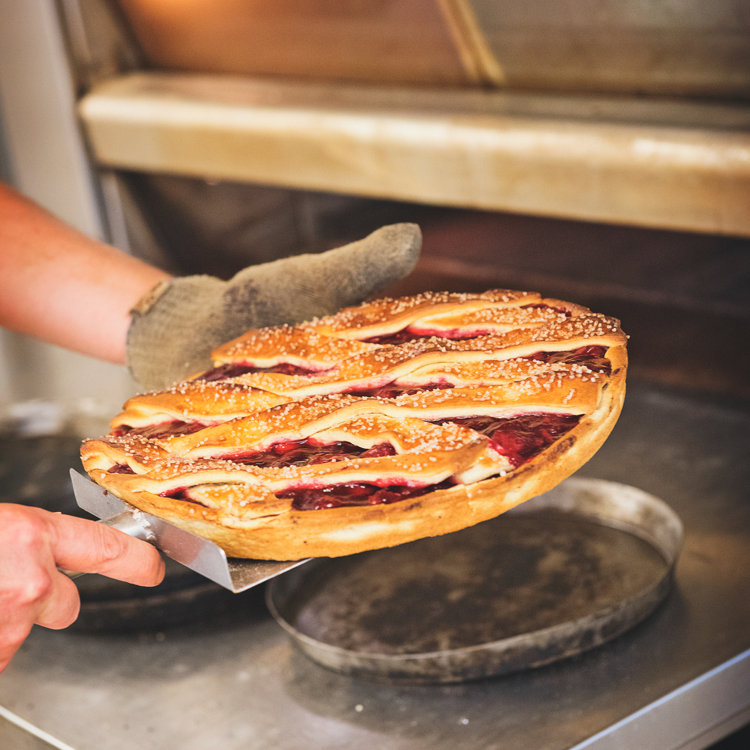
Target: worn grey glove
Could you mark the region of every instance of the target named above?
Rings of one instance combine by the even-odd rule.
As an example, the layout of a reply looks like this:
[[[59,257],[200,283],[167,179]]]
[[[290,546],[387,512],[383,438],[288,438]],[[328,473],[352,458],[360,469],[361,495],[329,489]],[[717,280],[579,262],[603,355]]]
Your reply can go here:
[[[227,282],[207,275],[176,278],[161,284],[140,300],[133,311],[127,342],[127,362],[133,376],[143,386],[150,389],[163,388],[211,367],[210,354],[212,350],[251,329],[274,325],[294,324],[319,316],[331,314],[343,307],[356,304],[407,275],[416,263],[421,245],[421,234],[418,225],[404,223],[383,227],[362,240],[318,255],[302,255],[246,268]]]

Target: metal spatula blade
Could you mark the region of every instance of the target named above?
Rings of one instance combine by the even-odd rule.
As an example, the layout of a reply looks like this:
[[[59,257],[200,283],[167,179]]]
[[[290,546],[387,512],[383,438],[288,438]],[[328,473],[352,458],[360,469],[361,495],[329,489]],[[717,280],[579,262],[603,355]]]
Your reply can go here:
[[[169,557],[235,593],[239,593],[300,565],[307,560],[282,562],[228,558],[222,548],[212,542],[133,507],[72,469],[70,473],[77,504],[83,509],[100,519],[104,523],[152,544]]]

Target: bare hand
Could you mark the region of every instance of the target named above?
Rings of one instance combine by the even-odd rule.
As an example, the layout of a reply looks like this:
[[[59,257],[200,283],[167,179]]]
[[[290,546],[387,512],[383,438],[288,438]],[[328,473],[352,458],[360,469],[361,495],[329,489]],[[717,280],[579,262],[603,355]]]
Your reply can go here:
[[[164,576],[164,563],[155,548],[114,529],[87,520],[14,504],[0,504],[0,672],[5,668],[35,624],[54,629],[62,629],[73,623],[78,616],[80,601],[76,585],[57,568],[100,574],[131,583],[146,586],[156,586]]]

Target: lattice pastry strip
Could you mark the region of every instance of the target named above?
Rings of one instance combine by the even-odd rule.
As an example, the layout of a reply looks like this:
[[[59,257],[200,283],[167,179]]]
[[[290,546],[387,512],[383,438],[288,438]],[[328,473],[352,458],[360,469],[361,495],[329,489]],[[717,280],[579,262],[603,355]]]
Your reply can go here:
[[[423,367],[508,359],[534,356],[541,349],[550,353],[559,352],[587,346],[606,345],[620,332],[615,321],[604,316],[589,313],[559,321],[536,328],[522,329],[503,334],[482,336],[460,340],[442,339],[435,337],[410,341],[400,345],[384,345],[338,362],[330,369],[323,372],[306,375],[292,375],[276,372],[259,372],[238,376],[236,380],[255,388],[296,399],[329,393],[365,391],[382,387]]]
[[[87,460],[87,468],[95,478],[105,479],[111,489],[122,497],[141,492],[163,497],[168,501],[176,493],[181,503],[204,505],[215,510],[231,510],[237,517],[245,518],[269,515],[268,508],[259,512],[258,501],[267,502],[273,498],[274,513],[291,512],[292,501],[278,503],[280,494],[314,489],[318,492],[341,485],[363,484],[378,487],[396,486],[417,489],[436,485],[454,476],[460,483],[463,472],[481,463],[488,473],[510,470],[509,460],[495,451],[486,437],[456,424],[433,425],[418,419],[390,416],[372,412],[348,418],[351,412],[341,409],[339,423],[314,433],[316,440],[305,447],[319,455],[329,446],[339,449],[342,444],[362,449],[359,455],[349,456],[345,452],[335,460],[317,463],[284,462],[285,452],[277,453],[271,449],[221,459],[190,456],[174,457],[162,452],[146,451],[139,453],[147,444],[142,438],[136,438],[127,446],[122,437],[109,440],[105,446],[91,444],[91,449],[107,455],[110,461],[128,462],[138,470],[133,473],[111,473]],[[297,436],[309,435],[313,430],[300,425]],[[241,463],[258,455],[260,465]],[[203,495],[212,484],[210,504]],[[284,465],[266,465],[269,457]]]
[[[542,296],[534,292],[520,292],[509,290],[492,290],[481,294],[429,293],[395,299],[383,299],[344,310],[335,315],[310,322],[309,327],[319,332],[330,336],[360,340],[392,334],[412,326],[420,326],[420,321],[443,315],[454,315],[458,309],[464,314],[490,308],[502,310],[538,303]]]
[[[237,417],[239,409],[251,414],[277,403],[323,393],[381,388],[391,383],[407,384],[411,373],[421,368],[420,388],[430,385],[423,377],[429,371],[435,384],[451,382],[450,378],[440,379],[440,367],[479,363],[472,371],[481,379],[481,362],[534,356],[541,347],[548,353],[609,342],[619,332],[616,321],[559,300],[543,300],[537,294],[500,292],[486,295],[437,295],[441,315],[428,316],[430,295],[407,298],[408,321],[415,321],[415,309],[423,320],[438,318],[446,320],[459,341],[438,338],[420,339],[395,346],[370,345],[351,338],[337,339],[305,327],[282,327],[249,332],[215,352],[216,370],[160,394],[149,394],[131,399],[112,425],[115,429],[146,426],[170,420],[209,424]],[[477,316],[526,314],[550,313],[552,319],[532,327],[497,335],[476,336],[472,326]],[[388,323],[389,331],[398,333],[406,318],[396,300],[383,305],[373,304],[354,309],[357,314],[341,313],[341,320],[371,320],[379,309]],[[345,329],[331,317],[327,327],[349,335],[363,335],[362,328]],[[249,368],[262,371],[243,375]],[[282,371],[268,372],[267,368],[278,368]],[[305,374],[293,374],[301,369]],[[531,301],[532,307],[522,306]]]
[[[218,366],[234,363],[247,363],[259,368],[269,368],[284,364],[314,372],[328,369],[336,363],[351,356],[376,349],[377,345],[354,340],[323,335],[312,328],[285,326],[250,331],[214,351],[212,355],[214,363]]]
[[[288,398],[231,380],[213,382],[194,380],[180,383],[167,390],[138,395],[128,400],[125,404],[122,412],[111,421],[110,425],[113,430],[130,430],[135,428],[147,436],[157,437],[163,433],[163,425],[173,425],[169,434],[175,434],[174,422],[185,424],[184,432],[190,432],[193,425],[197,429],[227,421],[286,402]]]
[[[588,365],[560,362],[551,362],[520,358],[505,360],[486,360],[453,364],[439,363],[426,365],[395,379],[393,385],[402,389],[424,389],[431,386],[440,385],[455,387],[473,387],[485,385],[500,385],[547,375],[551,373],[566,373],[577,374],[586,379],[597,380],[604,377]]]
[[[519,328],[534,328],[564,320],[569,313],[546,305],[533,305],[526,307],[488,307],[473,311],[450,312],[421,318],[408,326],[406,330],[413,334],[428,336],[439,336],[447,338],[506,333]]]

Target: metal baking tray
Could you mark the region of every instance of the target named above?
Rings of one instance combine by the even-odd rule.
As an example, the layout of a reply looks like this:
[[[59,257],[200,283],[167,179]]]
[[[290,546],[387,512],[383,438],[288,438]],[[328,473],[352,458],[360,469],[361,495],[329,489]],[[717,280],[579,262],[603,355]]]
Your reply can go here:
[[[274,580],[265,591],[269,610],[303,653],[322,666],[341,673],[394,683],[450,683],[506,674],[546,664],[584,652],[617,637],[646,618],[668,596],[684,533],[680,519],[663,501],[636,488],[602,480],[571,478],[552,490],[495,519],[456,533],[335,560],[315,560]]]

